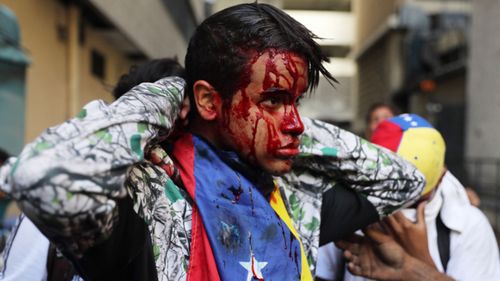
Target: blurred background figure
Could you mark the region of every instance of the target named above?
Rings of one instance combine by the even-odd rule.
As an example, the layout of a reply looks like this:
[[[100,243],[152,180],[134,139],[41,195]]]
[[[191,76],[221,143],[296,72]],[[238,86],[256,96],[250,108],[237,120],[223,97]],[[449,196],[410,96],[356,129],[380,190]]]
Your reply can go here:
[[[4,162],[10,157],[8,153],[4,150],[0,148],[0,166],[3,165]]]
[[[351,266],[348,268],[354,274],[376,279],[382,279],[383,273],[396,278],[396,271],[403,269],[402,265],[397,267],[387,261],[390,255],[382,255],[378,247],[380,243],[367,241],[374,237],[382,237],[386,240],[393,239],[403,250],[404,254],[392,257],[396,260],[405,255],[415,258],[423,264],[420,273],[406,275],[407,280],[417,280],[434,271],[433,276],[447,280],[447,276],[457,280],[500,280],[500,262],[497,243],[492,229],[483,213],[470,204],[463,186],[444,166],[445,144],[441,134],[425,120],[415,114],[403,114],[384,121],[377,127],[372,137],[372,142],[392,150],[415,165],[426,176],[427,184],[418,203],[411,207],[386,218],[381,224],[368,229],[369,235],[364,245],[378,254],[367,256],[358,252],[354,254],[355,258],[347,255],[348,260],[361,267],[368,266],[357,263],[361,260],[371,261],[371,267],[362,272]],[[330,264],[318,262],[318,276],[323,277],[327,280],[365,280],[346,272],[343,276],[345,263],[336,261],[344,259],[338,251],[336,254],[324,255],[325,260],[334,259]],[[330,252],[336,252],[335,246],[331,245]],[[358,251],[349,246],[345,249]],[[340,247],[347,246],[343,242]],[[400,264],[406,263],[401,259]]]
[[[0,251],[2,251],[5,245],[6,238],[12,225],[12,221],[5,223],[5,214],[8,206],[11,200],[6,197],[4,193],[0,191]],[[0,166],[2,166],[7,160],[10,156],[6,151],[0,148]]]
[[[174,58],[167,58],[151,60],[131,67],[128,72],[120,77],[112,93],[116,100],[135,86],[144,82],[154,82],[162,78],[170,76],[174,76],[185,77],[185,71],[178,61],[176,57]]]
[[[366,115],[366,122],[365,137],[367,140],[371,139],[372,133],[381,122],[385,120],[395,116],[400,112],[392,105],[383,102],[379,102],[372,105],[369,109]]]

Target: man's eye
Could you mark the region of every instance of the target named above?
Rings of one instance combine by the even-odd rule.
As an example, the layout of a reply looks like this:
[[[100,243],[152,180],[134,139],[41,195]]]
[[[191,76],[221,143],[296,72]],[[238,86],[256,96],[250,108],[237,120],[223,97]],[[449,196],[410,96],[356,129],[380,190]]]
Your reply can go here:
[[[283,99],[282,99],[278,97],[270,97],[266,99],[261,103],[264,105],[270,107],[277,107],[283,104]]]

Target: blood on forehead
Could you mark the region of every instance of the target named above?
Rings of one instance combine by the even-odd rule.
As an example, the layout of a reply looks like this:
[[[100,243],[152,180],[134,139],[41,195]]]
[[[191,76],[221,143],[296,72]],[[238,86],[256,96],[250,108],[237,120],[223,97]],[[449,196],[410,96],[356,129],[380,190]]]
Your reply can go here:
[[[263,85],[263,90],[273,87],[280,88],[287,88],[292,93],[302,92],[304,89],[297,89],[299,80],[304,79],[303,75],[306,70],[305,60],[295,53],[287,51],[279,51],[272,49],[267,52],[269,56],[266,61]],[[281,62],[286,70],[286,72],[279,69],[279,68]],[[301,86],[305,86],[305,84]]]
[[[292,51],[279,50],[275,49],[266,49],[265,51],[259,52],[251,52],[250,58],[245,66],[239,81],[236,91],[240,91],[244,92],[255,77],[251,75],[256,71],[259,72],[258,77],[264,79],[259,81],[253,81],[262,83],[262,91],[272,87],[285,88],[292,92],[303,92],[307,87],[307,75],[304,75],[308,70],[307,60],[302,56]],[[304,89],[298,89],[297,86],[304,86]],[[301,80],[305,83],[297,83]]]

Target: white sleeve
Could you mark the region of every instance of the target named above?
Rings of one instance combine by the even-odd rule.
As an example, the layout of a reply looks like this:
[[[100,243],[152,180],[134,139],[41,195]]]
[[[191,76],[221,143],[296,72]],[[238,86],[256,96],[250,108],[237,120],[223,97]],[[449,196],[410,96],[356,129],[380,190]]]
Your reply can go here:
[[[326,280],[337,280],[340,276],[337,275],[343,271],[344,263],[342,252],[343,251],[337,248],[333,242],[332,242],[322,246],[318,250],[318,256],[316,268],[316,276]]]
[[[467,226],[462,233],[457,234],[452,232],[450,238],[450,258],[447,269],[447,274],[456,280],[465,281],[496,281],[500,280],[500,267],[499,250],[494,233],[485,215],[477,208],[470,206],[467,211],[468,214],[466,218]]]
[[[3,254],[3,268],[0,273],[0,280],[9,281],[21,280],[30,281],[39,281],[46,280],[47,272],[46,268],[48,251],[49,245],[49,241],[35,226],[27,217],[22,216],[18,225],[12,232]]]

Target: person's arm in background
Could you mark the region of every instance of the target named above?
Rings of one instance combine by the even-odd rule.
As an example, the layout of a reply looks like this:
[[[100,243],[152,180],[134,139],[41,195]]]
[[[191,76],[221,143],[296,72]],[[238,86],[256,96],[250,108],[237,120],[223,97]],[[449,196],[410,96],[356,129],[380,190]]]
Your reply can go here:
[[[143,160],[145,146],[166,137],[171,130],[178,114],[183,97],[184,80],[175,77],[160,80],[154,83],[143,83],[136,87],[112,104],[108,105],[101,101],[94,101],[85,106],[78,116],[60,125],[48,129],[30,144],[25,147],[17,160],[13,165],[0,171],[2,189],[17,201],[22,210],[49,239],[55,242],[60,249],[79,258],[88,249],[109,237],[118,221],[118,204],[127,194],[124,184],[129,167]]]
[[[344,251],[344,256],[348,262],[348,269],[351,273],[368,278],[385,281],[394,281],[398,280],[413,281],[433,280],[434,281],[452,281],[453,279],[444,274],[439,272],[436,268],[428,265],[424,262],[417,259],[408,254],[393,238],[375,227],[369,227],[364,230],[365,237],[354,235],[347,241],[340,241],[335,244]]]
[[[384,219],[384,223],[394,238],[403,248],[411,256],[424,262],[430,266],[437,269],[432,258],[428,246],[427,248],[428,243],[427,228],[425,218],[425,210],[426,202],[423,202],[418,205],[416,212],[416,222],[413,222],[405,217],[402,212],[398,212]]]

